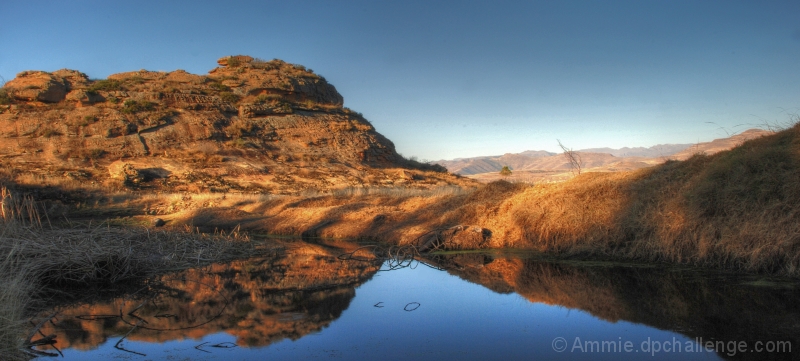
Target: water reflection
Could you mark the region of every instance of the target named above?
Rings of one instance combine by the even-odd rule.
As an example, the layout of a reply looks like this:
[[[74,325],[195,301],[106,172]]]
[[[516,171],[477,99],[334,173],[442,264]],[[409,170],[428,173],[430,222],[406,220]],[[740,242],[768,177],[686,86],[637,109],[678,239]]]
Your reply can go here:
[[[772,280],[764,277],[671,267],[604,262],[556,261],[547,262],[523,255],[473,254],[428,256],[428,261],[463,279],[482,285],[499,293],[517,293],[531,302],[562,306],[585,311],[598,318],[612,322],[623,321],[639,323],[660,329],[673,331],[695,339],[721,341],[725,343],[745,341],[752,347],[756,342],[790,341],[792,351],[800,346],[800,296],[800,285],[795,281],[783,279]],[[791,358],[788,354],[767,356],[761,353],[753,359],[766,359],[770,357]],[[735,358],[748,358],[743,353]]]
[[[130,341],[161,342],[188,338],[199,339],[207,335],[223,331],[235,336],[237,344],[243,346],[263,346],[284,338],[296,339],[321,329],[341,315],[355,295],[355,288],[370,278],[380,268],[380,261],[342,262],[336,258],[344,249],[299,242],[269,256],[190,270],[152,280],[138,290],[105,302],[97,302],[58,309],[56,317],[42,328],[41,333],[47,335],[55,334],[58,348],[94,349],[112,337],[123,335]],[[118,350],[143,353],[132,349],[124,349],[124,343],[118,343]]]
[[[582,320],[575,333],[601,335],[608,329],[618,330],[625,323],[640,324],[686,336],[685,340],[759,341],[790,340],[792,349],[800,345],[800,305],[796,302],[800,293],[793,282],[783,282],[784,287],[743,276],[671,268],[583,262],[549,262],[519,255],[469,253],[420,257],[397,251],[404,257],[381,263],[374,249],[340,245],[336,247],[298,242],[268,257],[182,272],[154,280],[137,290],[105,302],[62,307],[55,318],[41,330],[44,335],[56,334],[57,347],[88,350],[116,342],[117,352],[149,353],[136,341],[157,342],[192,339],[192,351],[200,352],[242,346],[265,354],[280,352],[285,356],[299,357],[296,349],[286,351],[286,340],[296,340],[330,327],[340,316],[339,327],[326,331],[330,341],[304,339],[304,344],[333,342],[339,356],[369,354],[370,347],[383,347],[373,339],[416,344],[436,339],[432,347],[439,359],[471,354],[463,348],[483,344],[466,338],[473,318],[480,322],[472,333],[504,332],[501,342],[519,358],[536,353],[548,359],[575,355],[555,353],[549,343],[556,336],[570,336],[557,317],[547,323],[542,308],[521,307],[507,310],[509,300],[498,294],[517,294],[532,304],[558,306],[545,312],[554,313],[561,309],[580,310],[594,317]],[[528,316],[541,328],[536,343],[531,341],[527,323],[517,330],[510,324]],[[495,292],[463,291],[463,281],[431,275],[448,273]],[[791,354],[722,354],[723,358],[791,358]],[[620,358],[618,354],[586,355],[586,358]],[[414,322],[414,329],[400,328],[397,322]],[[357,287],[361,301],[352,306]],[[560,334],[548,334],[549,329],[559,329]],[[375,324],[378,331],[371,331],[367,323]],[[486,334],[476,334],[475,338],[489,339]],[[424,272],[410,269],[423,265]],[[376,275],[385,276],[365,284]],[[499,356],[493,350],[484,356]],[[449,337],[465,339],[462,344]],[[671,354],[674,359],[687,355]],[[397,270],[381,274],[378,270]]]

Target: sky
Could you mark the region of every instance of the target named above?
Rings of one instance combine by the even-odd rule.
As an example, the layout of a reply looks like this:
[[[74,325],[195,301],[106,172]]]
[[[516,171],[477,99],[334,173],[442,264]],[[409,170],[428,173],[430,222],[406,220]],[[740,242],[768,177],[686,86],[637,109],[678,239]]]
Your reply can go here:
[[[243,54],[267,60],[277,58],[311,68],[335,86],[345,99],[345,106],[361,113],[406,156],[432,160],[521,152],[527,150],[559,151],[557,140],[573,149],[705,142],[767,123],[787,123],[800,111],[800,1],[532,1],[371,1],[139,1],[34,1],[2,0],[0,7],[0,76],[7,81],[23,70],[53,71],[64,68],[79,70],[94,78],[140,69],[170,71],[178,69],[205,75],[221,56]]]

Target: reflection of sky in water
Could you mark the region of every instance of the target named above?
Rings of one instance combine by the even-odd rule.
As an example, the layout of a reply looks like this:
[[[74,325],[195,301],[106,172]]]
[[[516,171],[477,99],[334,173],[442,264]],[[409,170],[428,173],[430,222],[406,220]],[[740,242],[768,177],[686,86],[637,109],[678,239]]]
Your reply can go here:
[[[158,359],[257,360],[322,359],[361,360],[409,360],[424,359],[447,360],[478,360],[501,359],[509,360],[626,359],[719,359],[715,353],[656,353],[655,357],[641,352],[580,353],[578,349],[570,353],[576,337],[584,341],[631,341],[636,351],[648,338],[654,341],[672,341],[673,337],[684,346],[690,339],[682,335],[627,322],[612,323],[600,320],[585,312],[561,307],[529,302],[517,294],[498,294],[479,285],[467,282],[455,276],[420,265],[415,269],[407,268],[389,272],[379,272],[374,278],[357,289],[355,298],[341,316],[320,332],[306,336],[294,341],[287,339],[262,348],[239,347],[228,349],[213,348],[209,345],[235,341],[235,337],[222,333],[211,335],[199,340],[185,340],[154,344],[126,340],[120,345],[130,350],[145,353],[146,357],[123,352],[112,348],[119,338],[110,338],[108,342],[93,352],[65,350],[65,360],[106,359],[154,360]],[[562,353],[554,352],[552,342],[555,337],[563,337],[567,342],[567,350]],[[403,309],[411,302],[419,302],[419,309],[409,312]],[[204,342],[207,353],[194,348]]]

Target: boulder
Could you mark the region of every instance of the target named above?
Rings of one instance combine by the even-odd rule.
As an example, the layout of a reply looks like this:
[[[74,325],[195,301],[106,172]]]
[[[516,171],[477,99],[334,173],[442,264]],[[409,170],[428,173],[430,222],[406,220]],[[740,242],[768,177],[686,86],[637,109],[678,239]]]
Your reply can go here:
[[[438,250],[480,249],[488,247],[492,234],[491,230],[478,226],[473,225],[469,226],[465,225],[459,225],[449,228],[430,232],[424,235],[417,240],[419,251],[424,252]]]
[[[78,90],[73,90],[68,93],[65,98],[68,101],[74,101],[78,102],[82,105],[87,105],[99,102],[103,102],[105,99],[100,94],[94,93],[90,93],[86,91],[81,89],[76,89]]]
[[[65,98],[67,91],[67,84],[64,79],[56,75],[42,71],[26,71],[18,74],[16,78],[11,80],[4,86],[15,99],[26,101],[39,101],[51,103],[59,102]]]
[[[89,79],[86,74],[76,70],[66,69],[61,69],[53,72],[51,74],[64,80],[67,87],[67,92],[76,89],[84,89],[88,87]]]
[[[142,177],[139,171],[131,164],[120,161],[114,161],[108,168],[110,174],[112,178],[122,180],[128,182],[138,183]]]
[[[414,178],[414,174],[404,169],[400,169],[397,173],[398,178],[404,180],[413,180]]]

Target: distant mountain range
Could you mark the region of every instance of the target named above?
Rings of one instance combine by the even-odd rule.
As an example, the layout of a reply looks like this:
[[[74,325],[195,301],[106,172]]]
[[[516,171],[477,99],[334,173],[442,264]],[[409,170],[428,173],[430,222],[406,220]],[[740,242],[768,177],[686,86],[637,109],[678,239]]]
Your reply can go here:
[[[641,157],[654,158],[668,156],[684,150],[694,145],[695,144],[660,144],[648,148],[640,147],[628,148],[630,147],[624,147],[620,149],[607,148],[591,148],[578,150],[578,152],[595,153],[603,153],[610,154],[616,157]]]
[[[751,129],[730,137],[697,144],[660,144],[648,148],[640,147],[615,149],[611,148],[596,148],[582,149],[577,151],[584,163],[582,169],[588,171],[620,171],[637,169],[656,165],[669,159],[684,160],[698,153],[712,154],[733,148],[747,140],[774,133],[760,129]],[[561,179],[570,176],[570,166],[563,154],[544,151],[529,150],[519,153],[508,153],[498,156],[486,156],[436,161],[451,172],[483,181],[489,181],[502,178],[498,172],[506,165],[514,171],[513,178],[519,180]]]

